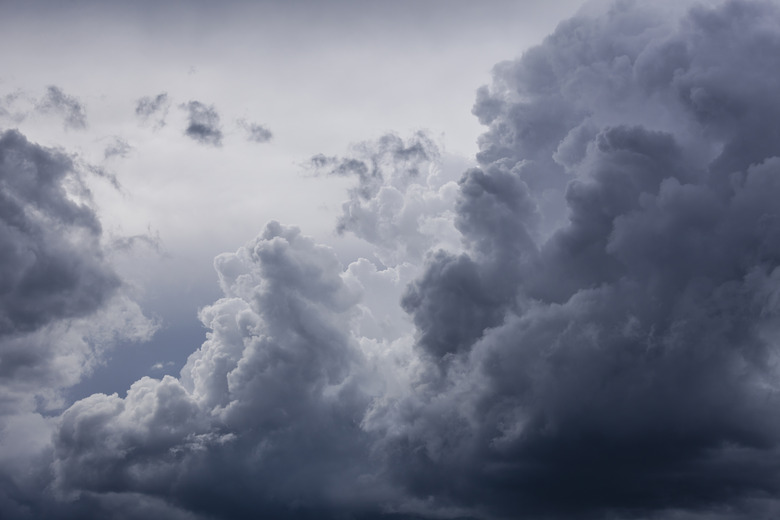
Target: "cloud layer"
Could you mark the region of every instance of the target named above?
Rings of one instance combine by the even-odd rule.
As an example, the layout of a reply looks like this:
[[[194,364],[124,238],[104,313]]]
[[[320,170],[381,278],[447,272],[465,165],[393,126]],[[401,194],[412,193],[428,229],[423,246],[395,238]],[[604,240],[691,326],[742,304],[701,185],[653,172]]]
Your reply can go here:
[[[97,394],[76,402],[52,421],[52,444],[35,455],[35,470],[25,480],[0,474],[12,491],[0,495],[0,509],[13,517],[205,518],[748,518],[777,516],[780,494],[778,334],[780,330],[780,105],[777,99],[780,10],[772,3],[732,1],[713,7],[697,6],[683,14],[628,2],[566,21],[539,46],[495,67],[493,83],[479,90],[473,112],[486,127],[477,163],[455,183],[441,173],[441,153],[428,135],[388,136],[358,145],[343,157],[314,156],[312,165],[323,172],[357,179],[337,226],[374,247],[375,257],[343,266],[334,251],[293,228],[270,222],[256,239],[214,261],[224,297],[199,312],[207,340],[190,356],[179,377],[142,378],[124,396]],[[26,336],[97,312],[120,286],[99,248],[100,227],[93,212],[64,194],[62,180],[70,169],[67,157],[8,132],[0,138],[6,242],[0,268],[19,278],[0,292],[2,366],[31,351]],[[193,101],[187,104],[192,138],[219,147],[222,137],[215,109]],[[57,279],[38,293],[23,285],[28,271],[38,280]]]

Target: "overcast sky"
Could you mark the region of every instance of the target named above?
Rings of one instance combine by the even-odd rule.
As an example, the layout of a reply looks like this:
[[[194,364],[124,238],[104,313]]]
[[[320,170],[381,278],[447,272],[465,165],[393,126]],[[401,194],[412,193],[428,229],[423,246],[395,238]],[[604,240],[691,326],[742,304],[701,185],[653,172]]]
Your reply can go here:
[[[780,342],[780,6],[774,1],[644,2],[393,0],[320,2],[0,2],[0,319],[0,518],[354,519],[754,519],[780,515]]]

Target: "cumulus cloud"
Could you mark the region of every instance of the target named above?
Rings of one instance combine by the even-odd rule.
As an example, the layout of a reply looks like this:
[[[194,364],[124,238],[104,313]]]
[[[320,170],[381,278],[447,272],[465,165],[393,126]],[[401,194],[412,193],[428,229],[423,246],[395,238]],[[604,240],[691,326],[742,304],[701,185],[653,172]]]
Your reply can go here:
[[[141,98],[136,101],[135,112],[136,116],[144,123],[151,123],[155,128],[160,128],[166,125],[166,119],[171,102],[169,96],[165,91],[153,97],[147,96]]]
[[[148,340],[155,326],[145,318],[137,304],[124,294],[121,281],[107,260],[101,241],[101,225],[88,199],[89,193],[70,155],[31,143],[16,130],[0,133],[0,272],[0,478],[4,483],[0,498],[0,509],[14,511],[39,493],[38,459],[49,444],[52,422],[43,415],[63,407],[62,390],[75,384],[99,363],[103,352],[118,340]]]
[[[777,209],[772,200],[780,167],[776,122],[775,78],[765,59],[780,49],[778,7],[767,3],[728,2],[719,7],[695,7],[680,21],[670,20],[636,4],[618,3],[601,17],[580,16],[560,25],[552,36],[518,60],[497,65],[493,85],[480,90],[474,112],[489,129],[480,140],[479,167],[462,178],[457,223],[470,249],[462,255],[436,254],[424,275],[410,286],[403,302],[418,328],[420,351],[431,366],[405,404],[371,416],[394,435],[385,438],[395,477],[415,498],[434,497],[441,507],[468,504],[476,515],[578,518],[681,513],[708,515],[725,507],[735,516],[751,517],[744,508],[756,496],[778,497],[777,351]]]
[[[58,87],[53,85],[47,87],[46,94],[38,103],[37,108],[40,111],[46,113],[54,113],[63,117],[63,124],[66,129],[85,129],[87,125],[86,112],[84,107],[76,97],[66,94]]]
[[[310,164],[317,173],[354,178],[358,183],[349,191],[350,199],[343,204],[337,227],[339,233],[349,232],[378,247],[377,255],[387,266],[406,261],[420,261],[426,252],[435,246],[459,249],[459,236],[452,224],[454,217],[454,203],[458,189],[456,181],[460,172],[443,163],[440,147],[425,132],[419,132],[406,140],[394,134],[387,134],[373,141],[365,141],[355,144],[348,155],[341,157],[327,157],[321,154],[310,158]]]
[[[79,179],[71,175],[72,161],[63,154],[44,149],[27,141],[19,132],[7,131],[0,136],[0,174],[2,178],[2,248],[4,252],[0,265],[4,280],[0,294],[0,335],[32,331],[56,319],[82,316],[96,310],[118,285],[118,279],[103,260],[98,241],[101,231],[100,223],[91,207],[70,199],[66,182]],[[76,190],[82,193],[87,189],[82,185],[75,184]]]
[[[199,313],[208,334],[177,377],[143,378],[132,385],[126,396],[96,394],[77,402],[54,420],[49,502],[97,516],[134,502],[134,513],[197,518],[536,518],[686,519],[775,517],[780,509],[778,334],[780,330],[780,112],[774,56],[780,55],[780,9],[772,3],[729,1],[717,6],[697,6],[678,17],[637,3],[619,2],[598,15],[586,12],[560,25],[542,44],[495,68],[492,85],[479,89],[473,113],[488,127],[479,144],[478,167],[465,171],[457,183],[436,174],[437,148],[422,133],[406,140],[393,135],[355,146],[345,157],[313,157],[317,170],[356,179],[337,228],[376,246],[379,263],[364,258],[342,267],[333,250],[275,222],[236,252],[218,256],[215,265],[224,297]],[[439,218],[460,242],[457,248],[442,247],[426,221]],[[396,295],[395,306],[378,293]]]
[[[182,507],[200,514],[233,517],[272,512],[276,518],[324,513],[345,496],[359,503],[360,492],[369,492],[372,475],[356,462],[364,460],[367,450],[359,424],[369,398],[362,388],[368,375],[365,356],[349,330],[359,295],[343,280],[344,273],[333,251],[301,235],[298,230],[271,223],[257,239],[232,254],[222,254],[214,262],[226,297],[201,311],[200,319],[209,330],[207,341],[190,357],[179,378],[143,379],[132,385],[126,397],[95,395],[76,403],[61,416],[55,440],[55,473],[59,487],[66,491],[101,495],[117,493],[162,494],[175,497]],[[190,467],[209,467],[207,475],[186,469]],[[218,484],[227,477],[229,485]]]
[[[263,125],[249,122],[243,119],[238,120],[238,125],[245,131],[247,140],[251,142],[260,143],[264,143],[269,141],[273,138],[273,133]]]
[[[185,131],[186,135],[203,144],[219,147],[222,145],[223,134],[220,127],[220,117],[213,105],[209,106],[197,101],[191,101],[187,103],[179,106],[188,112],[188,125]]]

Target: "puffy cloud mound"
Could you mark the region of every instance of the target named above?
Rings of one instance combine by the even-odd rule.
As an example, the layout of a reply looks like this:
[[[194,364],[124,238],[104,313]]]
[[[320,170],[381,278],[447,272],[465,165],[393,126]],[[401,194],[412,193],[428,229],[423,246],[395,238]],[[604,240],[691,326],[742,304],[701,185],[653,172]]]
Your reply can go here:
[[[76,403],[62,415],[55,441],[56,479],[63,490],[80,491],[80,497],[123,492],[173,498],[174,503],[199,514],[233,518],[267,514],[295,518],[324,514],[348,496],[351,507],[378,494],[370,487],[373,477],[363,463],[369,450],[359,423],[369,403],[367,391],[370,373],[368,360],[350,331],[359,294],[349,285],[334,252],[301,235],[298,230],[271,223],[258,238],[232,254],[222,254],[214,262],[226,297],[201,311],[200,318],[209,331],[207,341],[190,357],[179,378],[143,379],[132,385],[126,397],[95,395]]]
[[[342,157],[327,157],[319,154],[311,158],[311,166],[317,171],[330,175],[355,178],[358,184],[349,190],[350,199],[343,204],[337,228],[340,233],[350,232],[377,247],[376,255],[387,265],[395,265],[404,262],[419,262],[427,250],[437,246],[447,246],[451,249],[458,248],[458,232],[452,227],[454,201],[457,194],[457,185],[451,177],[449,169],[443,171],[441,150],[428,134],[420,132],[405,140],[394,134],[387,134],[375,140],[355,144],[349,155]]]
[[[125,397],[96,395],[76,403],[59,418],[54,445],[54,488],[83,510],[107,512],[123,501],[136,500],[138,513],[216,518],[376,518],[757,518],[778,516],[780,493],[778,334],[780,330],[780,108],[779,97],[780,9],[772,3],[729,1],[717,6],[697,6],[682,15],[623,1],[598,16],[583,14],[561,24],[542,44],[495,68],[493,85],[479,89],[474,113],[488,128],[480,140],[479,166],[466,172],[449,200],[443,183],[420,182],[422,168],[433,156],[425,138],[385,137],[344,159],[315,156],[315,166],[358,179],[338,227],[377,246],[383,270],[363,258],[344,269],[331,250],[273,222],[256,240],[215,262],[225,297],[201,312],[208,338],[176,378],[138,380]],[[399,337],[397,326],[385,337],[369,307],[388,304],[371,293],[372,288],[395,289],[405,261],[424,261],[423,269],[399,299],[415,330]],[[452,223],[462,239],[461,251],[440,250],[420,222],[433,216]]]
[[[47,482],[46,459],[53,423],[46,415],[63,406],[62,390],[74,385],[100,361],[102,352],[118,340],[146,340],[155,328],[142,314],[137,304],[128,298],[101,242],[101,225],[89,201],[89,194],[83,178],[70,157],[61,152],[31,143],[16,130],[0,133],[0,483],[0,511],[4,517],[23,518],[31,512],[27,504],[38,502],[42,482]]]
[[[494,85],[480,90],[474,112],[489,129],[480,139],[479,167],[463,176],[456,223],[470,249],[462,255],[437,254],[430,259],[427,272],[409,288],[403,302],[418,328],[420,353],[438,370],[427,372],[403,407],[376,413],[377,427],[395,432],[387,440],[396,479],[415,497],[472,508],[475,515],[562,517],[644,516],[684,509],[707,514],[778,494],[780,424],[777,419],[780,231],[776,198],[780,191],[780,150],[776,68],[769,63],[780,49],[780,11],[770,3],[729,2],[717,7],[695,7],[681,20],[670,20],[633,3],[617,3],[601,18],[581,16],[560,25],[553,35],[519,59],[496,66]]]
[[[97,328],[95,313],[105,313],[107,303],[123,301],[122,306],[133,305],[119,293],[120,280],[106,259],[101,242],[101,225],[88,202],[89,193],[81,178],[74,170],[71,159],[62,153],[33,144],[15,130],[0,134],[0,272],[0,360],[0,384],[5,389],[2,401],[10,407],[19,400],[28,401],[47,392],[76,382],[90,356],[90,350],[81,338],[84,332],[73,322],[89,318]]]

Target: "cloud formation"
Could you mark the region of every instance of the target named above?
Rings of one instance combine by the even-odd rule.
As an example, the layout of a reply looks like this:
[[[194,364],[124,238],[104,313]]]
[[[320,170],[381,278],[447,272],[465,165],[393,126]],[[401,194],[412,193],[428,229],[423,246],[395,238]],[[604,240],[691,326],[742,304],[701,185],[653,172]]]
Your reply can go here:
[[[179,106],[188,112],[188,125],[184,133],[194,140],[204,144],[219,147],[222,145],[223,134],[220,125],[220,117],[213,105],[209,106],[197,101],[191,101],[187,103]]]
[[[0,196],[2,200],[2,258],[0,268],[4,274],[0,298],[0,335],[33,331],[56,319],[82,316],[96,310],[120,283],[103,260],[98,241],[101,231],[100,223],[90,207],[72,200],[67,191],[67,180],[79,180],[71,175],[72,163],[67,156],[32,144],[16,131],[6,131],[0,137],[0,177],[3,181]],[[86,196],[86,187],[76,184],[77,196]]]
[[[765,59],[780,49],[780,12],[769,3],[727,2],[717,7],[695,7],[679,22],[640,5],[619,2],[600,18],[581,16],[564,23],[546,41],[517,60],[496,66],[493,86],[480,90],[474,112],[489,128],[480,140],[479,167],[463,176],[456,223],[470,249],[464,255],[433,255],[426,273],[410,287],[402,302],[417,324],[421,353],[434,368],[418,381],[419,391],[385,418],[384,427],[396,434],[388,446],[396,478],[416,497],[434,496],[443,505],[470,505],[478,515],[578,518],[663,514],[681,510],[708,515],[722,508],[740,508],[759,496],[777,498],[777,346],[778,233],[774,195],[780,165],[775,114],[780,107],[772,93],[775,79]]]
[[[151,123],[155,128],[160,128],[166,125],[166,119],[171,102],[169,96],[165,91],[153,97],[148,95],[137,100],[135,108],[136,115],[143,123]]]
[[[207,341],[189,359],[178,379],[167,376],[160,380],[145,378],[133,384],[126,397],[95,395],[75,404],[61,416],[55,441],[55,473],[59,487],[93,494],[112,493],[162,494],[177,497],[184,507],[199,514],[233,517],[264,511],[277,517],[298,517],[330,508],[345,493],[353,497],[362,469],[357,463],[367,452],[358,423],[368,397],[358,389],[363,385],[365,357],[348,330],[358,296],[342,279],[343,274],[334,252],[301,235],[298,230],[270,223],[261,236],[234,253],[221,255],[214,262],[226,297],[200,312],[201,321],[210,330]],[[212,468],[206,474],[186,469],[191,466]],[[228,486],[217,484],[229,474]]]
[[[321,154],[310,158],[310,165],[316,172],[336,176],[354,178],[358,183],[349,190],[349,200],[344,203],[337,227],[339,233],[350,232],[378,248],[376,253],[383,263],[390,266],[407,261],[419,262],[427,250],[436,247],[458,248],[458,234],[452,225],[454,203],[457,192],[457,175],[449,165],[443,165],[441,150],[431,137],[423,132],[419,132],[406,140],[394,134],[387,134],[373,141],[365,141],[353,145],[349,154],[343,157],[327,157]]]
[[[42,112],[47,113],[55,113],[63,117],[63,124],[66,129],[74,129],[83,130],[87,127],[86,111],[84,107],[76,97],[66,94],[57,86],[52,85],[47,87],[46,94],[37,104],[37,109]]]
[[[0,134],[0,282],[0,483],[0,511],[12,518],[23,518],[29,501],[36,502],[41,498],[40,479],[46,480],[45,460],[53,424],[46,416],[64,406],[62,391],[75,384],[100,362],[103,352],[119,340],[148,340],[155,326],[143,316],[138,305],[125,294],[121,280],[112,267],[101,242],[102,230],[83,178],[71,157],[61,152],[31,143],[17,131],[9,130]]]
[[[115,157],[125,158],[133,150],[133,146],[129,144],[126,140],[118,136],[114,136],[109,140],[111,141],[104,149],[104,159],[109,159]]]
[[[392,135],[358,145],[344,157],[314,156],[311,164],[322,171],[356,179],[337,227],[376,247],[378,263],[362,258],[345,267],[333,251],[292,228],[271,222],[256,239],[214,261],[224,297],[199,313],[208,334],[177,377],[141,378],[123,396],[96,394],[73,404],[55,420],[53,446],[40,465],[48,495],[32,513],[56,511],[59,516],[213,518],[382,518],[687,519],[775,517],[780,510],[778,335],[780,327],[780,106],[774,57],[780,54],[780,9],[772,3],[731,1],[715,6],[697,6],[682,14],[622,1],[600,14],[579,14],[521,57],[495,66],[493,84],[479,90],[473,112],[488,129],[480,139],[479,163],[455,183],[437,173],[438,149],[424,133],[405,140]],[[189,102],[193,138],[219,145],[219,119],[212,106]],[[461,243],[443,247],[434,229],[449,229]],[[0,507],[23,518],[19,504],[0,497]],[[394,306],[376,293],[398,297]]]
[[[249,122],[243,119],[238,120],[238,125],[245,131],[247,140],[251,142],[260,143],[264,143],[269,141],[273,138],[273,133],[263,125]]]

